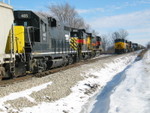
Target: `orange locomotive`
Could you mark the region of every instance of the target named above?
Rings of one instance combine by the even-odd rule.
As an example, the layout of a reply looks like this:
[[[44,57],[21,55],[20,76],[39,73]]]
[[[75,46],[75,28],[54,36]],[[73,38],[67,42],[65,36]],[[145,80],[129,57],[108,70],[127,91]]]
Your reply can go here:
[[[100,54],[101,50],[102,52],[101,45],[101,38],[98,36],[92,36],[92,33],[88,33],[83,29],[78,29],[72,28],[70,34],[70,44],[73,49],[78,51],[78,57],[81,59],[86,59],[90,57],[94,57],[95,55]]]

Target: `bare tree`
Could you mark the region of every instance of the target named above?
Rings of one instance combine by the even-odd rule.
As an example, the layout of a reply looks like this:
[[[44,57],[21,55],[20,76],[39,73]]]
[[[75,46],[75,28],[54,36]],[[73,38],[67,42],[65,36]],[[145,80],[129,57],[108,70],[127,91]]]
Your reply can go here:
[[[102,40],[102,47],[104,51],[108,51],[106,50],[111,47],[112,45],[113,47],[113,43],[112,38],[110,33],[106,34],[105,34],[101,36]]]
[[[62,4],[52,5],[48,6],[48,10],[49,9],[51,14],[59,21],[65,25],[70,26],[68,27],[78,28],[82,28],[82,29],[86,27],[86,25],[83,19],[83,18],[80,17],[74,7],[71,6],[67,3]]]
[[[49,13],[41,11],[40,11],[36,12],[36,13],[45,17],[47,17],[51,16]]]
[[[120,29],[120,30],[115,32],[112,34],[112,38],[113,40],[121,38],[119,39],[126,39],[128,35],[128,32],[126,30],[122,29]]]
[[[78,18],[73,19],[72,23],[69,24],[69,26],[75,28],[79,28],[84,29],[85,28],[85,24],[83,19],[78,17]]]
[[[108,45],[107,36],[105,35],[103,35],[101,36],[102,40],[102,47],[105,52],[107,49],[107,43]]]
[[[150,49],[150,42],[147,43],[147,48]]]
[[[120,37],[120,36],[119,32],[115,32],[113,33],[112,34],[112,40],[119,39]]]
[[[99,34],[99,33],[94,30],[92,30],[92,34],[96,36]]]
[[[128,35],[128,32],[126,30],[122,29],[119,30],[120,38],[122,39],[126,39]]]
[[[85,24],[85,28],[84,29],[88,32],[90,32],[91,26],[89,24]]]

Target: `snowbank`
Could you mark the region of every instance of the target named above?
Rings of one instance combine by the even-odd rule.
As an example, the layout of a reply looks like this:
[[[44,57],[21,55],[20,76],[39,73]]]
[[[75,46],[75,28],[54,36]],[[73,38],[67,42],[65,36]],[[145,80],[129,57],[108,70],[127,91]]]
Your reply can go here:
[[[126,79],[118,86],[114,92],[111,97],[110,106],[110,108],[109,113],[145,113],[149,113],[150,111],[150,74],[150,50],[144,55],[143,59],[135,63],[127,70],[126,75]]]

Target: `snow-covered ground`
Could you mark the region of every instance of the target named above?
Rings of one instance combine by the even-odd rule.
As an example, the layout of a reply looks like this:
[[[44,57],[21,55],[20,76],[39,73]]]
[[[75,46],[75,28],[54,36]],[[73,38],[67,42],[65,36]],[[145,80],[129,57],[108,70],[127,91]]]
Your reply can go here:
[[[126,74],[126,79],[119,85],[111,96],[110,101],[110,106],[109,113],[150,113],[150,51],[148,51],[145,55],[143,59],[135,63],[127,70],[125,74]]]
[[[127,54],[129,55],[124,55],[116,57],[112,61],[108,63],[108,62],[102,66],[103,68],[96,67],[92,68],[89,68],[91,64],[87,64],[82,66],[81,68],[82,70],[82,67],[87,67],[88,70],[85,71],[79,74],[85,78],[83,80],[78,82],[75,86],[71,88],[72,92],[71,94],[66,97],[60,99],[56,101],[44,102],[37,102],[29,95],[33,92],[36,92],[40,90],[43,90],[47,87],[54,83],[50,81],[44,84],[37,86],[30,88],[32,89],[27,89],[23,91],[13,93],[3,97],[0,97],[0,112],[5,113],[9,112],[6,108],[5,102],[9,100],[17,99],[18,98],[25,97],[32,102],[36,104],[35,105],[30,107],[25,107],[21,109],[18,110],[11,108],[11,111],[15,112],[24,113],[88,113],[92,108],[91,106],[93,101],[90,101],[95,95],[99,93],[108,82],[111,81],[114,76],[118,73],[122,71],[129,65],[133,63],[137,55],[138,54]],[[141,83],[138,84],[134,89],[134,91],[137,87],[139,89],[136,91],[140,90],[141,94],[137,95],[136,94],[136,98],[127,98],[129,99],[133,99],[135,103],[136,101],[134,100],[139,100],[136,102],[139,102],[143,104],[143,101],[150,97],[149,96],[149,92],[145,90],[149,88],[148,79],[149,78],[145,78],[145,76],[149,76],[146,74],[150,73],[150,68],[146,67],[150,64],[150,51],[147,53],[142,61],[139,61],[140,64],[134,66],[133,70],[138,72],[139,75],[141,72],[144,77],[143,78],[141,76]],[[117,103],[115,103],[111,102],[110,107],[110,113],[118,112],[123,113],[121,112],[120,112],[123,105],[121,106],[116,106]],[[116,98],[114,98],[120,94],[116,93],[114,93],[111,98],[111,100],[116,100]],[[133,92],[133,88],[132,90],[130,85],[128,89],[126,89],[127,93]],[[130,93],[129,95],[119,96],[119,98],[124,97],[130,97]],[[142,97],[142,92],[147,94],[146,97]],[[143,67],[140,69],[136,70],[136,67]],[[143,107],[148,106],[148,104],[144,104]],[[139,96],[143,99],[144,100],[142,100],[138,98]],[[121,105],[122,101],[121,99],[119,104],[120,105]],[[142,84],[146,83],[142,88]],[[97,65],[96,63],[100,63],[98,61],[94,64]],[[140,76],[139,78],[135,81],[140,80]],[[133,83],[132,79],[130,83]],[[142,82],[142,80],[146,80],[148,81],[144,81]],[[133,73],[134,72],[130,71],[128,73],[132,72]],[[129,83],[125,83],[127,84],[126,87]],[[142,112],[145,113],[149,113],[147,112]],[[135,94],[138,92],[133,93]],[[9,107],[8,104],[7,107]],[[112,108],[114,107],[115,109]],[[131,112],[134,113],[136,112]]]

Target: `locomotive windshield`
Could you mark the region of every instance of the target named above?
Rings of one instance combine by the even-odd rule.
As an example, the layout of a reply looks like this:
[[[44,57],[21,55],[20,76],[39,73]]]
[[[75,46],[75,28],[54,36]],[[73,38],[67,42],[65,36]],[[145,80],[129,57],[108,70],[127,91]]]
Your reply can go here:
[[[99,41],[101,41],[101,38],[98,36],[96,36],[96,40]]]
[[[78,32],[72,32],[70,33],[71,37],[79,37],[79,36]]]
[[[79,37],[77,38],[81,39],[85,36],[83,36],[83,32],[80,30],[75,30],[77,29],[73,30],[70,32],[70,36],[73,37]]]
[[[19,26],[23,25],[22,26],[28,27],[26,26],[31,26],[31,22],[26,20],[23,20],[19,21],[15,21],[15,23],[14,24]]]
[[[115,42],[125,42],[125,40],[123,39],[116,39]]]
[[[24,26],[25,28],[26,33],[25,31],[26,39],[27,37],[30,38],[31,41],[40,42],[40,31],[39,27],[40,29],[39,18],[31,11],[14,11],[15,20],[14,22],[16,26]],[[46,27],[45,29],[45,26],[42,26],[42,27],[45,32]]]

